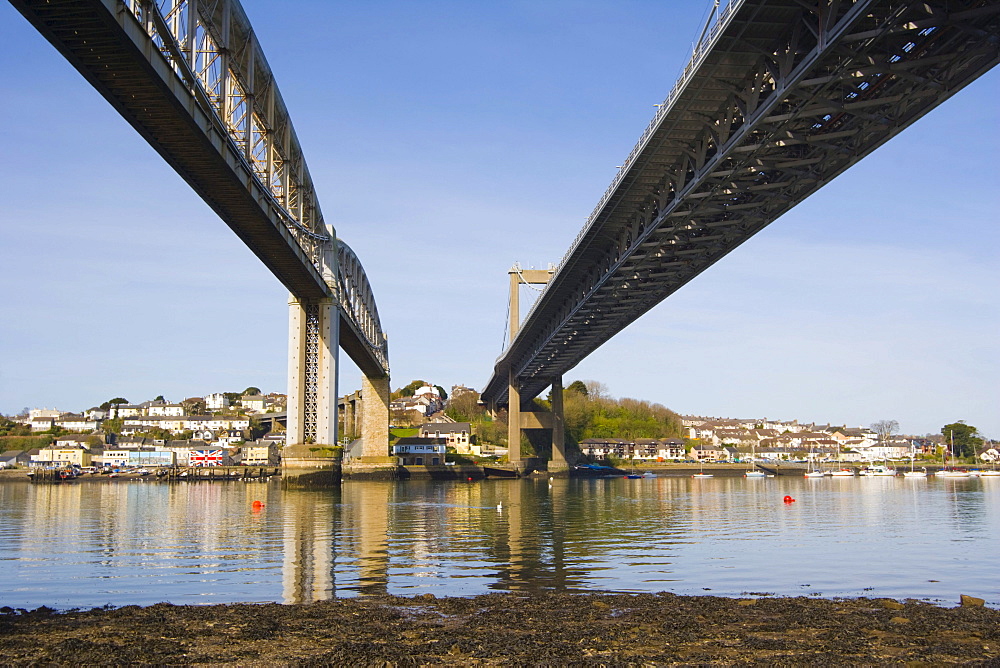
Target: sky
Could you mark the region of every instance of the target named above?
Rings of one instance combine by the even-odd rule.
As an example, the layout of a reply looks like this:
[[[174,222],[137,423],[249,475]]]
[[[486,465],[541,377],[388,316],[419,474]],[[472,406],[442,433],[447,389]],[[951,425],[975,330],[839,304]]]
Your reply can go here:
[[[393,388],[419,378],[441,386],[484,387],[504,341],[509,267],[557,264],[685,65],[711,2],[508,0],[489,3],[371,0],[276,2],[243,1],[295,125],[327,221],[361,258],[389,338]],[[682,414],[860,425],[895,418],[905,434],[933,433],[961,419],[1000,439],[1000,238],[995,194],[1000,188],[1000,67],[987,74],[767,228],[599,349],[563,378],[602,381],[612,395],[656,401]],[[137,403],[162,394],[170,400],[250,387],[286,391],[287,292],[259,261],[89,84],[8,3],[0,3],[0,120],[3,129],[0,222],[0,414],[44,407],[80,411],[119,395]],[[340,394],[360,388],[360,372],[341,354]]]

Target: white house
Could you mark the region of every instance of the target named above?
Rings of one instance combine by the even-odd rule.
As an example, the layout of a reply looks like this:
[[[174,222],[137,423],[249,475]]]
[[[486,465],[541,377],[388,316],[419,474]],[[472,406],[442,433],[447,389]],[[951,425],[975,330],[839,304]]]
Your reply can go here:
[[[206,409],[210,411],[220,411],[229,406],[230,402],[223,393],[214,393],[206,396],[205,401]]]
[[[426,465],[435,466],[445,464],[447,446],[444,439],[434,438],[406,437],[399,440],[393,447],[393,454],[399,458],[400,465],[409,466],[421,466]]]
[[[113,404],[110,409],[111,418],[122,418],[142,415],[142,407],[138,405],[128,404]]]
[[[147,410],[147,415],[150,416],[177,417],[184,416],[185,412],[184,407],[180,404],[155,403],[150,405]]]
[[[241,406],[246,410],[260,413],[265,411],[267,403],[267,398],[261,395],[243,395],[240,400]]]

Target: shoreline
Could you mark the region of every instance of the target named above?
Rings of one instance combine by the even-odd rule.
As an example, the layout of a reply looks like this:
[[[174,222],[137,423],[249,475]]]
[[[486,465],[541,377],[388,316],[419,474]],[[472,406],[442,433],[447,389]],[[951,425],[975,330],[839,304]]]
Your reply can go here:
[[[318,664],[351,665],[522,665],[526,664],[783,665],[933,664],[996,665],[1000,660],[1000,611],[975,605],[946,608],[912,600],[686,596],[668,594],[554,593],[533,594],[499,593],[466,598],[423,596],[405,597],[382,595],[298,604],[155,605],[59,612],[43,608],[23,612],[0,607],[0,655],[5,666],[53,662],[76,664],[149,663],[180,665],[230,662],[253,666]]]

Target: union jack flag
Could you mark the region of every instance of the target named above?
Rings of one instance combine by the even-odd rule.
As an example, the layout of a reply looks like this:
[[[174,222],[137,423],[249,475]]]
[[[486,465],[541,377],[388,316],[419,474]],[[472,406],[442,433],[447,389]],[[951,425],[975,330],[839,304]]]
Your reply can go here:
[[[191,450],[189,456],[189,465],[196,467],[217,466],[221,466],[223,462],[223,450],[219,449],[212,449],[208,450]]]

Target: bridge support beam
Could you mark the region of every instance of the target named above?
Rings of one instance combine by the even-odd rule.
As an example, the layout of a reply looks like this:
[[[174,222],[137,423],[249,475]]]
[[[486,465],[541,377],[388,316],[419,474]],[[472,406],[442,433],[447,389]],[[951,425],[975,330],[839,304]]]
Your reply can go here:
[[[340,314],[338,305],[331,299],[308,301],[292,296],[289,301],[289,349],[286,444],[282,459],[285,481],[306,484],[332,484],[339,475],[333,449],[338,443],[338,421],[337,408]]]
[[[549,468],[549,472],[557,472],[568,471],[569,467],[566,456],[565,447],[565,430],[563,400],[563,385],[561,376],[557,376],[552,382],[551,390],[552,430],[552,447]]]
[[[509,377],[508,399],[508,462],[516,466],[521,465],[521,411],[520,394],[517,380],[512,370]]]
[[[365,375],[362,379],[361,432],[363,443],[363,450],[362,461],[374,463],[395,463],[394,459],[389,456],[389,398],[390,392],[388,376],[380,377],[372,377]]]

